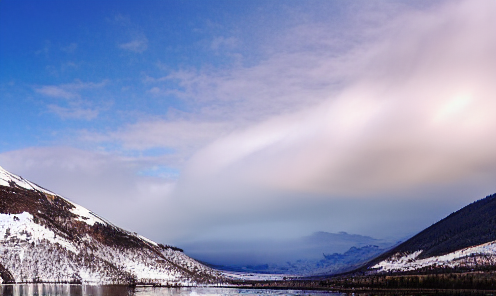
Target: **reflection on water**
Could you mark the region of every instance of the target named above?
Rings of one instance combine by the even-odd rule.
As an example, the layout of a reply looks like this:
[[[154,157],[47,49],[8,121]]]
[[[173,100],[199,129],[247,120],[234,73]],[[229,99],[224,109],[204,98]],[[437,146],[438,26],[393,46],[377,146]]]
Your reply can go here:
[[[414,292],[403,290],[404,291],[373,292],[349,293],[341,293],[322,291],[280,290],[256,289],[218,288],[180,288],[140,287],[132,288],[124,286],[92,286],[70,285],[36,284],[29,284],[25,285],[0,285],[0,296],[215,296],[220,295],[232,296],[236,295],[251,296],[294,296],[298,295],[307,296],[374,296],[378,295],[387,296],[397,295],[412,296],[438,296],[442,295],[446,296],[459,295],[495,295],[481,292],[467,293],[467,291],[448,292],[442,293],[434,290],[430,291]]]
[[[191,296],[202,295],[206,296],[229,295],[258,296],[256,295],[292,296],[298,295],[311,296],[345,296],[346,294],[328,292],[324,291],[312,291],[290,290],[278,290],[256,289],[246,289],[224,288],[184,288],[178,289],[170,288],[172,289],[148,288],[136,288],[136,296],[163,296],[176,295],[181,296],[186,295]]]
[[[9,285],[1,286],[0,293],[1,296],[75,296],[115,296],[119,295],[126,296],[132,296],[136,295],[133,290],[125,286],[87,286],[75,285],[35,284],[28,284],[24,285]]]
[[[24,285],[0,285],[0,295],[3,296],[94,296],[186,296],[205,296],[228,295],[236,295],[251,296],[260,295],[289,296],[299,295],[310,296],[339,296],[348,294],[335,293],[322,291],[277,290],[249,289],[219,288],[168,288],[140,287],[132,288],[124,286],[92,286],[70,285],[36,284],[28,284]]]

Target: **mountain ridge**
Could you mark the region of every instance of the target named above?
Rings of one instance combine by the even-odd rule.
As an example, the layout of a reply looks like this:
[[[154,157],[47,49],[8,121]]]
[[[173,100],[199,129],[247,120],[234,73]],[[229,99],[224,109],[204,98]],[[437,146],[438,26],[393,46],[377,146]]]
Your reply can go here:
[[[142,236],[118,227],[79,205],[38,185],[7,171],[0,167],[0,250],[3,254],[0,258],[0,278],[2,283],[23,282],[60,282],[110,284],[131,284],[142,283],[164,285],[187,285],[216,283],[224,279],[219,272],[204,265],[187,256],[178,248],[158,244]]]
[[[459,210],[454,212],[420,232],[416,235],[388,251],[371,260],[356,271],[365,273],[386,271],[391,272],[400,272],[431,269],[466,269],[470,270],[491,268],[496,269],[496,193],[473,202]]]

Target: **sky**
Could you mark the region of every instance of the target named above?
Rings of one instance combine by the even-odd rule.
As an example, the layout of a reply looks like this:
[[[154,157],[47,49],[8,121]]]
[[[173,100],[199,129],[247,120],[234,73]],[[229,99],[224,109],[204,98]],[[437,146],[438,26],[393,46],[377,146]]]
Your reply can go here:
[[[341,231],[384,239],[410,236],[466,205],[496,191],[496,33],[496,1],[223,1],[219,0],[199,1],[27,1],[1,0],[0,11],[0,165],[99,214],[115,224],[161,243],[177,245],[216,241],[245,241],[290,239],[307,236],[318,231],[336,233]]]

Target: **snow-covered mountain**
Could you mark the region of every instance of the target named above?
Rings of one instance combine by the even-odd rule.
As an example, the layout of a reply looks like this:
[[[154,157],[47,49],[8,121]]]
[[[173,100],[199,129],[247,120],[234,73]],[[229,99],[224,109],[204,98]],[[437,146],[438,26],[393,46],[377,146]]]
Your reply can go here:
[[[370,262],[363,270],[367,273],[398,272],[423,272],[428,273],[434,271],[475,271],[496,270],[496,193],[475,202],[450,215],[421,232],[415,236]]]
[[[319,231],[306,236],[284,239],[264,239],[253,241],[199,241],[181,244],[186,253],[199,260],[217,269],[228,271],[271,274],[289,274],[303,276],[309,276],[344,272],[358,267],[399,243],[389,239],[377,239],[367,236],[343,232],[333,233]]]
[[[223,281],[222,275],[217,271],[204,265],[185,255],[180,249],[156,243],[137,234],[123,230],[81,206],[70,201],[65,198],[7,171],[0,167],[0,283],[39,282],[62,282],[104,284],[133,284],[142,283],[166,285],[190,285],[216,283]]]
[[[294,260],[283,263],[271,263],[256,265],[233,265],[229,266],[223,265],[211,265],[214,267],[221,270],[239,272],[265,274],[280,274],[287,275],[312,276],[327,275],[341,273],[357,268],[387,250],[375,245],[369,245],[361,247],[352,247],[344,253],[322,254],[320,259],[306,258]]]

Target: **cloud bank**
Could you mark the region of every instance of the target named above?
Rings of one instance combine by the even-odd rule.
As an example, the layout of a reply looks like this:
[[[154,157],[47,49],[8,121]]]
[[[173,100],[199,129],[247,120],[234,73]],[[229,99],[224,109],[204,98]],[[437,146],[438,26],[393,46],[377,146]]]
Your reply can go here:
[[[319,230],[333,232],[344,231],[379,237],[405,235],[419,230],[473,200],[495,191],[496,167],[496,117],[492,114],[496,108],[494,81],[496,76],[496,36],[487,30],[496,26],[494,1],[439,2],[421,7],[386,3],[363,6],[348,4],[346,17],[314,20],[313,15],[291,10],[290,25],[245,36],[233,30],[206,43],[207,50],[237,59],[227,67],[180,67],[142,74],[143,98],[181,101],[177,106],[168,108],[160,115],[145,114],[97,132],[80,130],[79,148],[57,147],[32,148],[0,154],[1,166],[31,179],[84,205],[114,222],[165,243],[214,238],[244,239],[270,237],[299,237]],[[53,100],[79,101],[84,90],[104,85],[76,82],[72,84],[39,86],[34,91]],[[151,51],[152,35],[145,32],[129,43],[120,43],[119,47],[145,56]],[[240,49],[258,34],[263,35],[257,59],[245,57]],[[80,111],[67,107],[52,107],[52,112],[92,119],[97,114]],[[143,172],[175,172],[154,176]],[[125,118],[130,112],[121,112]]]
[[[374,40],[358,44],[351,52],[333,58],[312,50],[279,55],[253,68],[235,70],[226,77],[204,77],[200,75],[186,78],[182,83],[188,91],[187,95],[203,100],[215,98],[217,102],[205,109],[205,116],[212,112],[236,122],[232,117],[250,118],[250,124],[219,138],[194,154],[186,164],[182,180],[186,186],[208,179],[208,183],[222,184],[235,182],[281,190],[357,197],[396,191],[400,192],[421,186],[450,184],[484,175],[492,175],[496,166],[496,141],[493,136],[496,131],[496,120],[491,112],[496,106],[492,78],[496,77],[496,38],[487,35],[487,31],[495,22],[488,12],[495,10],[494,3],[484,2],[450,4],[431,12],[411,12],[392,20],[375,32]],[[343,80],[338,93],[331,87]]]

